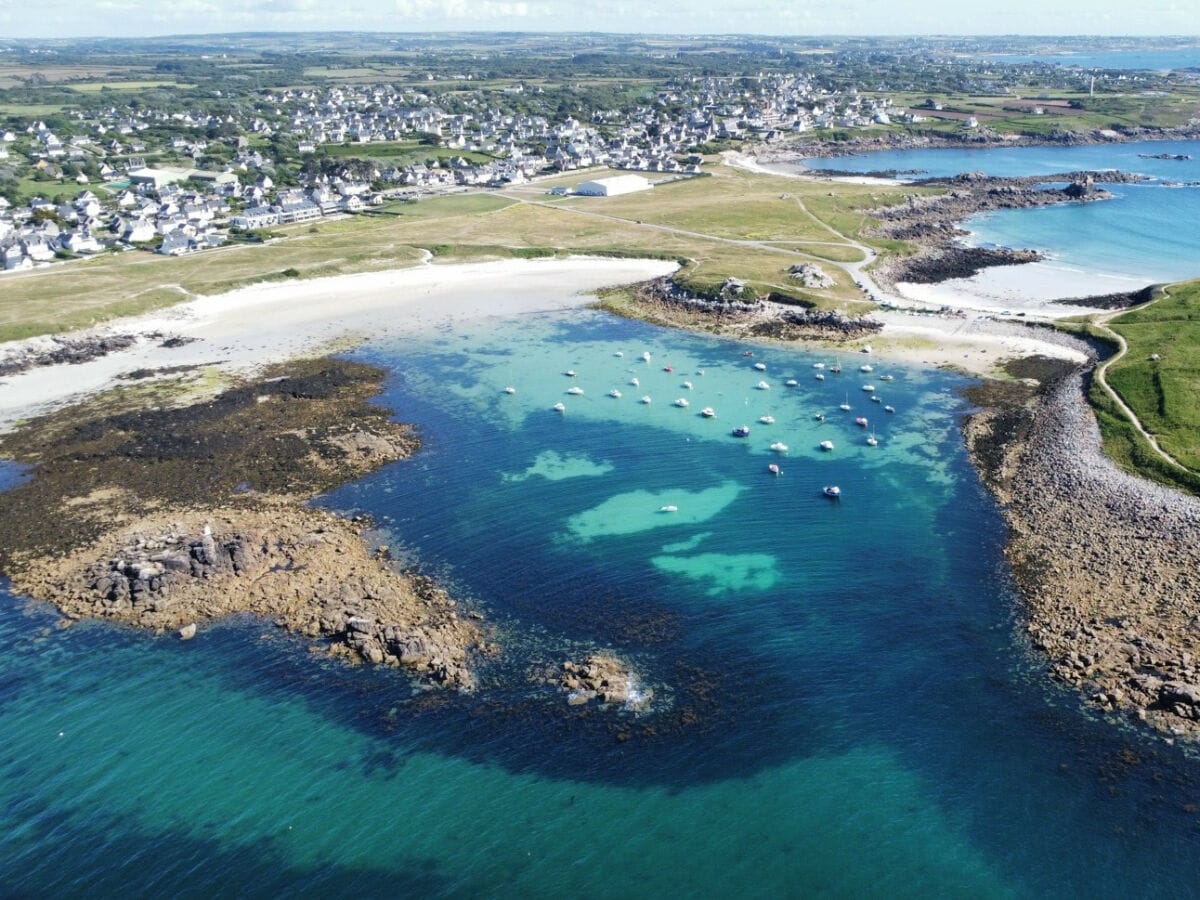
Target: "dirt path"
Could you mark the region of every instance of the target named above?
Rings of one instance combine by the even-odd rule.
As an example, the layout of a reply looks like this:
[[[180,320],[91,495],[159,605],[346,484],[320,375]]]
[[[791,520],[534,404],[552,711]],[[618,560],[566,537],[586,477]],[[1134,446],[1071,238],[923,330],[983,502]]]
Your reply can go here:
[[[1162,459],[1171,465],[1185,472],[1191,471],[1161,447],[1154,435],[1147,431],[1134,411],[1125,402],[1107,380],[1107,373],[1110,366],[1124,358],[1129,350],[1128,341],[1119,333],[1108,326],[1108,322],[1129,310],[1121,309],[1098,317],[1094,320],[1097,326],[1118,344],[1120,350],[1096,368],[1096,380],[1136,430]],[[1171,295],[1164,287],[1159,294],[1141,308],[1146,308]]]

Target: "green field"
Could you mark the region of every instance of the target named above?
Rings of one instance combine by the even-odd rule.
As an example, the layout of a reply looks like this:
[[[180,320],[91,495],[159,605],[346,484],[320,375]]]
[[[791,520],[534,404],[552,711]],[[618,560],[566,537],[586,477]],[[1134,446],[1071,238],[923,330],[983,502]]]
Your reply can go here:
[[[801,261],[822,261],[818,254],[848,256],[856,251],[818,223],[824,210],[838,223],[857,229],[865,221],[858,207],[879,203],[878,189],[863,186],[818,184],[715,167],[714,177],[678,182],[638,194],[608,199],[579,200],[567,206],[543,203],[544,188],[435,197],[415,203],[398,203],[369,215],[277,229],[282,237],[264,244],[238,245],[174,259],[133,251],[7,276],[0,298],[0,340],[61,331],[175,302],[189,295],[220,293],[294,269],[302,278],[416,265],[427,250],[440,261],[579,253],[599,253],[687,260],[682,276],[699,288],[713,287],[733,275],[760,292],[777,291],[818,306],[857,309],[860,295],[845,273],[826,262],[825,269],[838,283],[827,291],[804,292],[789,277],[787,268]],[[744,243],[765,234],[778,239],[777,243]],[[808,253],[803,240],[821,241]]]
[[[180,89],[188,89],[196,86],[192,84],[187,84],[170,81],[106,81],[71,84],[67,87],[72,91],[82,93],[98,93],[104,90],[119,91],[130,91],[147,90],[159,88]]]
[[[1109,326],[1128,341],[1129,351],[1125,358],[1111,366],[1108,375],[1109,382],[1166,451],[1194,472],[1200,473],[1200,353],[1200,280],[1170,287],[1167,296],[1143,308],[1132,311],[1112,321]]]

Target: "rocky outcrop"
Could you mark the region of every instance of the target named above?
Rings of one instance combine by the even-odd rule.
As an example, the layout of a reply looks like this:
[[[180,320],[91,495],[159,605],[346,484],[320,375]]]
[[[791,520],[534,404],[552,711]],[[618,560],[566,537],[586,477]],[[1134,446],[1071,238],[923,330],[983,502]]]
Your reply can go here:
[[[817,265],[809,263],[804,263],[790,267],[789,272],[790,277],[798,281],[805,287],[811,289],[826,289],[834,287],[836,283],[834,279],[829,276]]]
[[[866,317],[851,317],[837,311],[821,310],[797,310],[787,309],[753,324],[748,330],[748,334],[757,337],[769,337],[787,341],[814,339],[841,341],[855,340],[879,332],[883,327],[882,323]]]
[[[283,628],[322,642],[331,652],[350,659],[402,667],[430,683],[469,690],[474,684],[472,661],[493,648],[486,645],[480,622],[425,577],[396,570],[372,553],[361,537],[362,525],[304,505],[314,495],[411,453],[420,445],[408,427],[392,421],[387,410],[369,403],[384,374],[379,369],[339,360],[295,360],[267,371],[264,376],[188,405],[126,408],[109,397],[49,415],[0,438],[0,450],[35,467],[34,478],[0,495],[0,561],[19,593],[54,604],[70,618],[98,617],[190,638],[202,624],[232,614],[257,614]]]
[[[474,684],[471,655],[488,651],[480,623],[426,577],[396,572],[369,551],[353,524],[322,511],[280,505],[273,509],[180,510],[143,520],[65,558],[37,560],[23,569],[13,583],[24,594],[51,599],[70,617],[99,617],[163,631],[178,630],[183,639],[195,634],[196,623],[235,613],[251,613],[271,619],[278,626],[311,638],[323,638],[335,654],[371,663],[401,666],[431,682],[469,690]]]
[[[644,708],[649,702],[653,692],[642,686],[636,674],[629,665],[611,654],[596,653],[583,658],[580,662],[568,661],[563,663],[560,671],[552,673],[546,680],[556,685],[566,696],[566,701],[569,705],[578,706],[594,702],[619,705],[635,709]]]

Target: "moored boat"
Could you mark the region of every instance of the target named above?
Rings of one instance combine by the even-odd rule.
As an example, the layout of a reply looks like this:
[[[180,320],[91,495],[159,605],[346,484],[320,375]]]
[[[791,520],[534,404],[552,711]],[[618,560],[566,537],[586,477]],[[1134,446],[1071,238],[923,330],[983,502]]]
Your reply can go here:
[[[581,395],[585,392],[581,387],[573,386],[567,390],[567,393],[573,395]]]
[[[640,403],[648,405],[653,401],[649,395],[643,395],[640,399]]]
[[[831,486],[825,486],[822,491],[823,495],[830,498],[839,498],[841,491],[839,486],[833,485]]]
[[[781,474],[781,470],[778,464],[774,463],[770,463],[767,468],[769,472],[773,475],[777,476]]]
[[[765,371],[767,367],[765,363],[759,362],[754,364],[754,368],[759,371]]]
[[[608,397],[618,398],[618,399],[622,397],[622,393],[618,389],[614,388],[608,392]]]
[[[828,440],[820,441],[819,447],[823,451],[829,452],[834,450],[834,445],[832,441]]]
[[[689,401],[685,398],[681,397],[674,401],[674,406],[682,408],[688,407]]]
[[[855,419],[855,424],[861,427],[866,428],[868,425],[868,418],[860,416]]]
[[[771,444],[769,449],[778,453],[784,453],[788,452],[788,445],[778,441]]]
[[[711,407],[705,407],[700,411],[700,415],[706,418],[710,418],[715,416],[715,410]]]
[[[565,412],[566,406],[560,401],[555,404],[552,408],[556,411],[561,413]]]
[[[766,415],[760,416],[758,421],[763,424],[769,425],[776,423],[774,417],[768,414]]]
[[[770,384],[764,381],[760,381],[756,384],[756,388],[760,390],[770,390]]]
[[[509,385],[504,388],[504,393],[511,395],[516,393],[516,387]]]
[[[750,432],[750,428],[746,425],[742,425],[734,428],[731,433],[733,436],[741,438],[749,436]]]

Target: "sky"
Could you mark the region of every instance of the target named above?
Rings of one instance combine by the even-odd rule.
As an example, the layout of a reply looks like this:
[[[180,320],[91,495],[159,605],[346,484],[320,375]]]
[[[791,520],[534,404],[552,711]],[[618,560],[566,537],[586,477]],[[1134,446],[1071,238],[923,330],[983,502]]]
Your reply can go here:
[[[584,31],[681,34],[853,35],[894,34],[995,34],[1200,35],[1200,0],[975,0],[692,0],[670,3],[648,0],[151,0],[0,0],[0,46],[5,37],[139,36],[247,31],[324,31],[420,32],[439,31]]]

